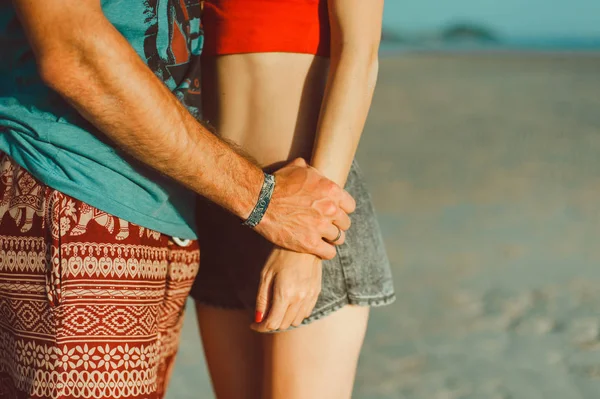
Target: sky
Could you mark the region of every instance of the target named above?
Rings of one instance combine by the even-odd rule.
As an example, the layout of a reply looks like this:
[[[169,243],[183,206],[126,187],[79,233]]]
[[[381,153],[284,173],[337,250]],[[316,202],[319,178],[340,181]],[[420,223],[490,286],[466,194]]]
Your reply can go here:
[[[483,24],[491,28],[499,35],[510,38],[545,37],[600,37],[600,0],[411,0],[386,0],[385,4],[384,25],[392,30],[409,32],[434,30],[454,22],[475,22]]]

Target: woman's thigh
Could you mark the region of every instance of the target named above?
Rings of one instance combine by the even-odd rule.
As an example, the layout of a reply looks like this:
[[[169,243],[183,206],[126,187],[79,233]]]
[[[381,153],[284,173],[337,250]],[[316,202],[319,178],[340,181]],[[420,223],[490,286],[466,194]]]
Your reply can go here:
[[[250,322],[247,311],[217,308],[196,303],[197,317],[200,329],[204,351],[214,390],[218,399],[261,399],[262,363],[262,352],[260,335],[249,328]]]
[[[357,364],[367,327],[369,308],[348,305],[323,319],[290,331],[263,336],[264,352],[263,398],[268,399],[296,399],[313,398],[346,399],[351,398]]]

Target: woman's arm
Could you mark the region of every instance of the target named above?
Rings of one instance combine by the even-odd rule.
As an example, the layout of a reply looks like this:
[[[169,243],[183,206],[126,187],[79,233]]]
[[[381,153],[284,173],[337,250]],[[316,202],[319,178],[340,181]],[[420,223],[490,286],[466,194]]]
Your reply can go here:
[[[346,181],[371,103],[378,70],[378,51],[381,34],[383,0],[328,0],[331,29],[331,64],[313,152],[312,165],[327,177],[343,187]],[[277,247],[263,268],[256,304],[256,321],[252,328],[261,333],[300,325],[303,319],[310,315],[317,301],[321,283],[321,260],[313,255],[300,254]],[[343,234],[338,244],[344,240]]]
[[[378,72],[378,53],[382,26],[383,0],[328,0],[331,30],[331,64],[316,137],[311,164],[323,174],[340,185],[344,185],[361,136],[371,103]]]

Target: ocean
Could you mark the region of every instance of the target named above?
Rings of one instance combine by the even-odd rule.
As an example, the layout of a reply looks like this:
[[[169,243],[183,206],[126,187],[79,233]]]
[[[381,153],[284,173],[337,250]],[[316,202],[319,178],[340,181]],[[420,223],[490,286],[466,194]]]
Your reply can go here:
[[[405,42],[398,42],[384,41],[381,46],[381,55],[394,55],[409,52],[425,52],[429,51],[436,52],[510,52],[514,51],[523,52],[571,52],[590,53],[600,52],[600,37],[580,38],[573,38],[563,37],[547,38],[514,38],[491,42],[479,41],[444,41],[440,40]]]

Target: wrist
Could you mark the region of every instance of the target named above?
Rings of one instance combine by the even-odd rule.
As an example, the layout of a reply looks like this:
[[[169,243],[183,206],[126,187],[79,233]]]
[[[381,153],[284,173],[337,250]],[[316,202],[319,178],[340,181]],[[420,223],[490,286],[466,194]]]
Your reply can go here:
[[[275,185],[275,176],[264,172],[264,178],[260,193],[253,209],[250,214],[247,218],[242,224],[246,226],[252,228],[256,227],[262,220],[269,206],[274,191]]]
[[[286,258],[291,260],[295,259],[299,259],[305,262],[322,262],[321,258],[319,258],[319,257],[309,253],[305,253],[297,252],[280,247],[279,247],[275,250],[278,250],[282,252],[282,256]]]
[[[264,174],[262,170],[249,162],[250,167],[240,183],[239,195],[232,198],[233,202],[233,212],[242,219],[247,220],[254,208],[260,195],[264,181]]]

